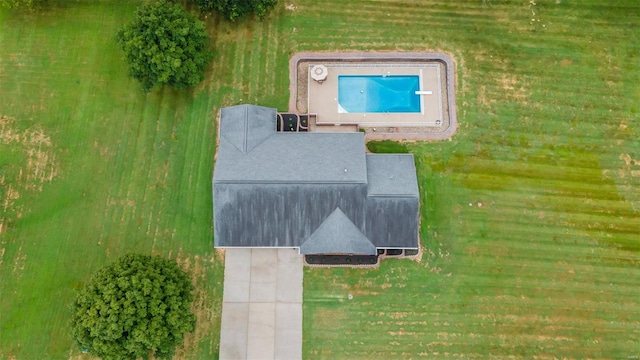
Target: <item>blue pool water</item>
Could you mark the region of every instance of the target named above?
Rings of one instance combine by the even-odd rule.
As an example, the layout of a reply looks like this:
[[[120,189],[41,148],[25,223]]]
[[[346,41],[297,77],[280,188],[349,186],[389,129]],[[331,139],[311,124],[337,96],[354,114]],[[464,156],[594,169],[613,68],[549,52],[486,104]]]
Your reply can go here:
[[[365,76],[359,75],[342,75],[338,77],[338,98],[339,112],[344,113],[413,113],[421,111],[420,100],[420,95],[416,95],[415,92],[420,90],[419,81],[419,76],[391,75],[386,76],[370,75]]]

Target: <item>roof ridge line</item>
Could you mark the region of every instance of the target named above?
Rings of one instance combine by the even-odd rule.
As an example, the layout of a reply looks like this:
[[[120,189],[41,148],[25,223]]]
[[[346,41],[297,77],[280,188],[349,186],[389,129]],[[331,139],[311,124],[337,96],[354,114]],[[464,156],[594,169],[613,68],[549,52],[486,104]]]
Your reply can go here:
[[[243,149],[242,153],[247,154],[248,150],[248,143],[247,145],[248,137],[248,126],[249,128],[248,119],[248,106],[245,106],[243,110],[244,110],[244,130],[243,145]]]

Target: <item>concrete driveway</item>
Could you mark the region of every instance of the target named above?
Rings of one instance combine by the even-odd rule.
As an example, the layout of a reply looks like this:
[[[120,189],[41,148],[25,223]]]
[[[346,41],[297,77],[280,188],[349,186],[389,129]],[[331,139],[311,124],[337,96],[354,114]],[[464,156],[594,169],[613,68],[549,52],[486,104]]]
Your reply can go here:
[[[225,271],[220,343],[220,360],[259,359],[282,359],[293,360],[302,358],[302,297],[303,259],[296,249],[227,249],[225,257]]]

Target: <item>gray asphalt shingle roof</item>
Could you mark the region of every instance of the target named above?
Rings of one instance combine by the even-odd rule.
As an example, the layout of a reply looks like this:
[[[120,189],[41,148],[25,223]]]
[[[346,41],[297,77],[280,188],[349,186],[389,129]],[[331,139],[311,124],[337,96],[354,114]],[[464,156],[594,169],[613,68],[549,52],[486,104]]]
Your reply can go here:
[[[300,245],[300,254],[323,254],[330,253],[353,254],[374,255],[377,253],[375,245],[367,238],[339,208],[336,208],[332,214],[327,218],[309,238]]]
[[[279,133],[271,136],[256,146],[251,152],[243,154],[234,146],[229,146],[226,140],[221,139],[214,178],[216,182],[255,182],[278,183],[367,183],[367,173],[362,135],[358,136],[349,136],[354,134],[338,134],[328,137],[324,134],[318,133]]]
[[[417,180],[415,176],[416,171],[413,156],[406,154],[367,154],[366,158],[368,181],[368,196],[419,196]],[[408,176],[413,173],[414,176]]]
[[[250,153],[256,147],[271,136],[276,133],[276,110],[269,108],[257,106],[243,105],[221,108],[220,138],[228,143],[244,154]],[[272,121],[264,121],[264,119],[272,119]]]
[[[248,105],[242,105],[221,109],[220,141],[213,182],[319,183],[367,183],[367,175],[363,134],[332,134],[312,133],[276,133],[275,126],[276,110]]]
[[[386,155],[366,154],[363,133],[276,133],[276,110],[252,105],[241,105],[221,109],[219,144],[213,179],[214,201],[214,243],[216,247],[299,247],[302,253],[338,253],[375,254],[375,247],[418,248],[419,196],[413,156],[409,154]]]

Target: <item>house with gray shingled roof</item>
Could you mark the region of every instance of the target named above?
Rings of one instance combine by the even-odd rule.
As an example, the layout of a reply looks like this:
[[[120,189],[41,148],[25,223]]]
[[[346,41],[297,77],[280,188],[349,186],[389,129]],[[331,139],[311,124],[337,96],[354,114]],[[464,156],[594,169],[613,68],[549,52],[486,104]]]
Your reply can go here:
[[[214,246],[220,248],[246,247],[251,248],[298,248],[300,253],[308,256],[337,254],[375,256],[385,249],[419,249],[419,194],[413,154],[366,154],[364,133],[276,132],[276,109],[252,105],[239,105],[220,109],[219,143],[213,178]]]

